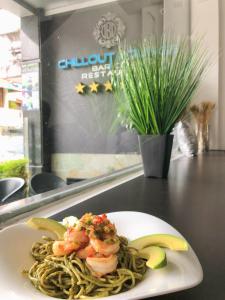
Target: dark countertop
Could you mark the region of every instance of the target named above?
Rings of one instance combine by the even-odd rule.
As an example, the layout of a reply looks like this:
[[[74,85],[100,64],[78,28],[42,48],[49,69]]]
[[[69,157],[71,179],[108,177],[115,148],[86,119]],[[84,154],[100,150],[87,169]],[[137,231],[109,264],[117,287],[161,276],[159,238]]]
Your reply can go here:
[[[221,300],[225,299],[225,152],[210,152],[209,154],[196,157],[197,158],[182,158],[173,162],[171,165],[168,179],[149,179],[142,176],[123,184],[64,211],[54,216],[56,219],[60,220],[64,217],[70,215],[80,216],[86,212],[90,211],[97,214],[104,212],[109,212],[125,210],[145,212],[161,218],[173,226],[185,236],[195,251],[202,265],[204,274],[203,282],[198,286],[189,290],[154,298],[166,300],[172,299],[181,300]]]

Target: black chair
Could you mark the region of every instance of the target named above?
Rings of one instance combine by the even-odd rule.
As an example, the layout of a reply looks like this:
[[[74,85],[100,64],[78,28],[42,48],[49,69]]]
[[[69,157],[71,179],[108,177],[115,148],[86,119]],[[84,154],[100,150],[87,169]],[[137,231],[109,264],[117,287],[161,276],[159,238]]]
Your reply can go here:
[[[4,202],[10,197],[20,190],[24,186],[25,182],[24,179],[15,177],[12,177],[10,178],[1,179],[0,182],[0,202]]]
[[[30,181],[30,189],[32,194],[36,194],[43,193],[48,191],[53,190],[58,188],[67,186],[66,182],[64,180],[57,176],[51,173],[43,172],[44,173],[34,174]]]

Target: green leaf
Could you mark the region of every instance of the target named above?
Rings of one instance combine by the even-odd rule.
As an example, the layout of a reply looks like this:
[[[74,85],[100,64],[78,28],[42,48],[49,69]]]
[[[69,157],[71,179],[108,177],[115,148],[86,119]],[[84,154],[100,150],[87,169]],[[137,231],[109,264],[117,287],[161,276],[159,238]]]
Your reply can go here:
[[[198,87],[206,66],[207,60],[207,55],[202,51],[200,42],[192,42],[192,47],[190,50],[189,39],[176,39],[164,36],[159,39],[154,37],[143,41],[142,43],[129,45],[125,44],[120,46],[114,64],[114,70],[112,80],[114,90],[114,94],[117,101],[120,122],[130,128],[135,128],[139,134],[149,134],[154,135],[165,134],[169,134],[192,99]],[[118,65],[120,70],[120,74],[118,77]]]

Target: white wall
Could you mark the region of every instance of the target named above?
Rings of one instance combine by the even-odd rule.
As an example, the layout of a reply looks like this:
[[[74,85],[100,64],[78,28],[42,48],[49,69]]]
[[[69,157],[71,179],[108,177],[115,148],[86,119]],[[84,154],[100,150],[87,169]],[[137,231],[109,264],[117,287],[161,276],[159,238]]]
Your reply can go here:
[[[153,34],[159,36],[161,36],[163,32],[163,4],[161,3],[156,3],[158,4],[153,4],[147,7],[142,8],[142,38],[145,38],[150,36]]]
[[[194,39],[202,38],[202,43],[204,48],[206,48],[208,53],[210,57],[210,64],[205,75],[197,94],[194,98],[193,102],[212,101],[216,103],[216,107],[214,112],[212,121],[210,123],[210,149],[220,149],[221,145],[219,129],[219,112],[220,108],[219,99],[219,5],[218,0],[191,0],[191,12],[190,16],[191,30],[191,37]]]
[[[220,37],[219,35],[220,41],[219,64],[219,143],[220,149],[225,149],[225,2],[224,0],[220,0],[219,3],[219,17]]]
[[[225,149],[225,135],[223,139],[223,129],[225,129],[225,121],[223,115],[225,116],[225,104],[223,104],[221,98],[219,101],[219,1],[223,2],[223,9],[224,13],[223,16],[225,16],[225,0],[164,0],[164,32],[172,32],[178,35],[189,36],[194,40],[201,38],[203,48],[207,49],[207,51],[210,57],[210,65],[207,70],[197,93],[194,97],[193,102],[212,101],[216,102],[216,108],[210,126],[210,149]],[[225,21],[223,21],[221,28],[225,34]],[[221,92],[225,98],[225,84],[224,84]],[[225,47],[225,38],[223,38],[224,49]],[[224,83],[225,81],[225,71],[224,72]],[[224,66],[225,69],[225,62],[223,60]]]
[[[164,0],[164,32],[172,33],[176,35],[188,36],[189,35],[190,27],[190,17],[189,19],[190,14],[189,9],[190,11],[190,5],[189,0]]]

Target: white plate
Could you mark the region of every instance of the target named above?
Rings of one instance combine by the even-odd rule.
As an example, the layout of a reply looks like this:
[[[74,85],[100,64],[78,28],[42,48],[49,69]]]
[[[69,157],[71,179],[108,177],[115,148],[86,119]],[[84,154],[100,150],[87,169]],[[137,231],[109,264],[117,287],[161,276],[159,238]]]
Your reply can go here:
[[[43,231],[34,230],[28,227],[24,224],[18,224],[7,228],[0,232],[0,298],[6,300],[49,300],[54,298],[42,294],[34,288],[27,278],[20,273],[25,268],[29,268],[33,262],[30,253],[32,243],[40,239],[43,234]],[[191,247],[188,252],[175,252],[167,250],[167,254],[168,264],[165,268],[157,270],[148,270],[145,279],[134,288],[129,291],[113,296],[107,297],[107,299],[124,300],[141,299],[165,294],[190,288],[195,286],[201,282],[203,278],[203,274],[201,266],[197,257]],[[181,234],[171,226],[162,220],[151,215],[138,212],[123,212],[108,213],[109,219],[115,223],[119,234],[127,237],[131,240],[148,234],[162,233],[173,234],[181,237]]]

